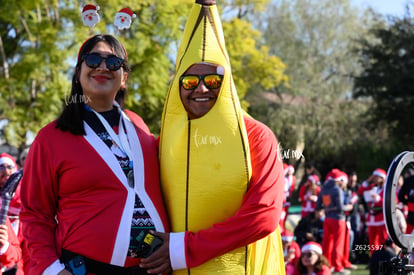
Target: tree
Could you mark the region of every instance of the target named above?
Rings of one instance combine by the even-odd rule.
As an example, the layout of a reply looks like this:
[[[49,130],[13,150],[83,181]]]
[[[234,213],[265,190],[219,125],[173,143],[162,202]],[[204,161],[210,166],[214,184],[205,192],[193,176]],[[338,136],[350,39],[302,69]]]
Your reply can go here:
[[[113,24],[114,15],[119,11],[120,7],[125,7],[125,1],[115,0],[100,1],[100,10],[101,22],[92,30],[82,24],[80,13],[83,2],[72,0],[49,1],[43,0],[3,0],[0,9],[0,56],[1,60],[0,93],[0,119],[8,121],[4,131],[6,141],[22,149],[25,145],[28,133],[36,134],[40,128],[57,117],[68,99],[71,77],[77,52],[82,42],[95,33],[116,33],[126,47],[132,69],[129,79],[129,96],[126,103],[129,108],[141,114],[153,129],[157,129],[162,107],[163,98],[166,92],[172,65],[168,57],[171,47],[181,34],[182,18],[188,11],[189,6],[181,1],[136,1],[129,6],[137,15],[129,31],[115,31]]]
[[[132,70],[128,79],[128,95],[125,106],[141,115],[156,136],[159,131],[164,99],[171,77],[174,72],[175,55],[182,33],[182,28],[186,21],[193,0],[149,0],[137,1],[103,0],[99,2],[101,20],[92,30],[82,24],[80,16],[84,1],[72,0],[23,0],[19,1],[3,0],[0,9],[0,119],[8,122],[3,129],[5,141],[22,149],[26,145],[29,133],[36,134],[40,128],[57,117],[69,99],[71,77],[77,52],[84,40],[96,33],[106,33],[115,34],[123,43],[128,53],[129,62]],[[223,26],[234,71],[233,75],[242,100],[246,90],[259,84],[271,88],[278,86],[286,78],[283,74],[284,66],[280,59],[269,54],[268,49],[257,42],[261,40],[260,32],[254,31],[245,18],[261,7],[268,0],[254,1],[226,1],[219,7],[227,14]],[[113,28],[113,19],[116,13],[125,5],[137,14],[130,29],[119,31]]]
[[[4,135],[11,145],[23,147],[26,140],[27,131],[35,131],[42,125],[51,120],[60,107],[63,94],[68,88],[65,74],[67,62],[65,53],[60,49],[64,44],[62,39],[55,40],[59,33],[63,31],[59,11],[56,5],[39,1],[3,1],[0,12],[0,49],[2,62],[0,84],[0,118],[9,120]],[[9,14],[13,10],[13,17]]]
[[[321,162],[326,159],[331,159],[335,156],[339,156],[344,148],[356,143],[359,138],[363,138],[358,133],[356,126],[361,125],[360,115],[364,110],[364,103],[354,102],[350,96],[353,85],[352,74],[359,71],[357,64],[357,56],[351,51],[355,38],[364,34],[369,25],[370,17],[350,5],[349,0],[290,0],[275,0],[269,6],[265,15],[256,21],[265,37],[264,44],[268,46],[270,54],[278,55],[286,65],[286,73],[289,78],[289,85],[268,89],[263,88],[260,93],[251,89],[248,94],[248,98],[262,98],[265,94],[265,99],[261,105],[251,106],[251,111],[272,128],[279,138],[282,148],[302,151],[306,159]],[[289,159],[285,162],[292,162],[297,165],[302,159]],[[330,165],[334,164],[333,160]]]
[[[414,46],[412,42],[414,39],[414,19],[410,14],[409,6],[407,6],[407,14],[402,18],[389,16],[388,24],[379,23],[372,27],[369,32],[370,36],[362,37],[359,41],[356,51],[360,57],[359,62],[362,68],[362,73],[355,78],[355,83],[354,96],[357,98],[366,98],[372,105],[365,115],[370,118],[371,128],[384,128],[389,129],[395,140],[399,142],[407,149],[414,149],[414,130],[413,126],[414,108]]]

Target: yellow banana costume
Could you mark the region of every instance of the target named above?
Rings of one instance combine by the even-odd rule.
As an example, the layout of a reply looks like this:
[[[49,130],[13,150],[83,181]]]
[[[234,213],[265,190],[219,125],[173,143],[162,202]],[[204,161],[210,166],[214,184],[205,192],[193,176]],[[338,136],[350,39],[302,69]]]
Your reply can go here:
[[[177,57],[176,74],[168,92],[163,112],[160,139],[160,155],[161,185],[171,223],[170,246],[170,257],[174,274],[285,274],[281,240],[278,226],[283,196],[283,178],[282,163],[278,155],[277,141],[272,132],[264,125],[243,114],[232,78],[230,63],[226,49],[220,20],[215,2],[210,0],[211,4],[199,3],[194,4],[185,28],[183,38]],[[202,117],[190,120],[180,98],[179,78],[191,65],[202,62],[217,65],[224,69],[224,78],[217,101],[211,110]]]

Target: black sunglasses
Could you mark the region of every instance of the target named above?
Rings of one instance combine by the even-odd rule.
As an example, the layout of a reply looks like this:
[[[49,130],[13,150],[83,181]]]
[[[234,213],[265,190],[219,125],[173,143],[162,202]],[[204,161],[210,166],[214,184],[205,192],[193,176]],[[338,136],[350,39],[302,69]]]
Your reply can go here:
[[[91,53],[83,55],[83,59],[88,67],[95,69],[99,67],[103,60],[105,60],[106,67],[111,71],[116,71],[120,69],[124,62],[124,59],[118,57],[114,55],[109,55],[106,57],[101,56],[97,53]]]
[[[192,90],[196,88],[197,88],[200,83],[201,79],[202,80],[205,86],[209,89],[216,89],[220,88],[223,79],[223,75],[215,74],[198,75],[188,74],[189,75],[184,75],[180,77],[180,85],[186,90]]]

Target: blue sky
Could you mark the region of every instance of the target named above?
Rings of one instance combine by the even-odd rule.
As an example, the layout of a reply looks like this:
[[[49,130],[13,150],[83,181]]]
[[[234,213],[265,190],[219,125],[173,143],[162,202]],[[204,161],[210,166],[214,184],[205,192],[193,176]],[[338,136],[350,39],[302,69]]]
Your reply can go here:
[[[351,3],[365,8],[370,7],[371,7],[376,11],[385,15],[388,15],[401,16],[405,14],[405,7],[407,3],[410,0],[351,0]]]

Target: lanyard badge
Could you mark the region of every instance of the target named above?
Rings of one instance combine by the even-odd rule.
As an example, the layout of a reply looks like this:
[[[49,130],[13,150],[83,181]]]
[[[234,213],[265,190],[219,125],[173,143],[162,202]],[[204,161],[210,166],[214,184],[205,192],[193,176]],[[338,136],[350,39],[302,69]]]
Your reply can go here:
[[[119,106],[115,101],[115,105],[118,109],[120,113],[119,128],[117,135],[115,132],[103,116],[91,108],[88,108],[94,112],[108,133],[111,137],[113,141],[119,149],[123,151],[128,157],[129,161],[129,167],[130,169],[127,175],[128,185],[132,188],[134,188],[134,181],[133,162],[132,153],[127,136],[124,129],[124,114]]]
[[[127,177],[129,186],[132,188],[134,188],[134,173],[132,168],[128,173]],[[131,160],[130,163],[132,162]]]

